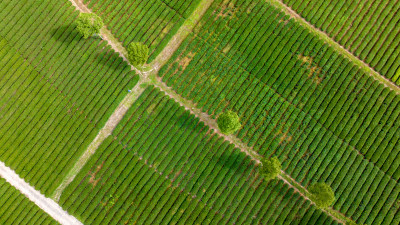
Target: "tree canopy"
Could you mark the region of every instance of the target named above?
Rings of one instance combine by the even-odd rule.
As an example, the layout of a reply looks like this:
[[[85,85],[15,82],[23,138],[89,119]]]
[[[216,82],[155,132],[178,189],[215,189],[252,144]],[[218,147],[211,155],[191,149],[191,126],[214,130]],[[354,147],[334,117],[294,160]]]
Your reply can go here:
[[[145,45],[139,42],[134,42],[130,43],[127,49],[128,53],[128,59],[133,66],[143,65],[147,61],[149,52],[149,48]]]
[[[261,173],[264,177],[265,180],[268,181],[272,179],[274,179],[280,174],[282,167],[280,162],[278,158],[276,156],[269,159],[264,158],[262,161],[262,169]]]
[[[217,120],[217,123],[220,130],[223,134],[231,134],[240,129],[241,125],[238,115],[235,112],[231,111],[227,111],[221,114],[220,114]]]
[[[335,198],[334,193],[330,186],[325,183],[317,183],[310,185],[309,190],[309,191],[312,195],[311,198],[312,202],[313,200],[317,206],[317,207],[322,208],[326,208],[328,207],[334,202]]]
[[[100,33],[100,29],[104,26],[104,24],[101,18],[95,14],[91,13],[80,13],[80,14],[76,21],[75,22],[76,26],[76,30],[86,39],[95,34],[99,34]]]

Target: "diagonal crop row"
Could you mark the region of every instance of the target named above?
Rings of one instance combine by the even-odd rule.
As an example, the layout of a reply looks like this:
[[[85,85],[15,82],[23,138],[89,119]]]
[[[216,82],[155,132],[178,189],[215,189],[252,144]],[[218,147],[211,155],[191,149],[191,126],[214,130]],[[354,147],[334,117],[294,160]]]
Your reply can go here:
[[[389,224],[398,217],[396,201],[399,194],[400,156],[396,147],[398,143],[399,119],[400,109],[398,105],[400,98],[392,91],[362,72],[361,70],[322,41],[275,8],[262,1],[215,1],[197,26],[195,32],[186,39],[170,60],[160,71],[161,78],[178,93],[196,103],[196,107],[214,116],[226,110],[237,111],[244,126],[236,135],[263,156],[278,155],[281,160],[287,173],[305,186],[313,182],[325,181],[333,186],[338,199],[333,207],[361,223],[383,222]],[[376,172],[370,178],[366,173],[371,170]]]
[[[86,42],[75,32],[72,23],[78,14],[68,1],[57,2],[51,1],[30,2],[26,3],[11,1],[1,1],[0,24],[1,65],[0,74],[0,109],[2,114],[0,120],[0,158],[26,180],[47,195],[53,192],[62,180],[74,162],[95,136],[124,96],[127,90],[136,84],[138,77],[131,71],[129,66],[102,41],[93,39]]]
[[[160,0],[140,1],[125,0],[121,1],[110,1],[87,0],[82,3],[87,4],[88,8],[103,18],[107,26],[118,39],[123,42],[125,47],[133,41],[139,41],[149,46],[150,52],[149,63],[159,54],[186,19],[197,6],[200,0],[174,1],[164,1]]]
[[[182,107],[153,87],[148,87],[134,104],[114,131],[113,136],[108,138],[63,193],[60,202],[63,207],[86,223],[94,224],[119,223],[164,224],[171,223],[196,224],[246,224],[250,223],[273,224],[308,224],[319,223],[336,224],[338,223],[316,208],[281,181],[265,182],[258,174],[258,168],[250,158],[216,135],[206,126]]]
[[[386,77],[393,81],[398,85],[400,84],[400,67],[399,63],[400,43],[399,32],[400,34],[400,3],[394,0],[384,1],[327,1],[305,0],[299,1],[287,0],[283,0],[283,2],[294,10],[312,24],[324,31],[337,42],[364,61],[369,64]]]

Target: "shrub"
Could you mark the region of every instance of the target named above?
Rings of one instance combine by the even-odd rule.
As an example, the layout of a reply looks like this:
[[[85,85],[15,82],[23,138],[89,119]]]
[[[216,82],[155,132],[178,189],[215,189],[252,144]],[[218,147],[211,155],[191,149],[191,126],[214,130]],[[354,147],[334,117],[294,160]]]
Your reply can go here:
[[[282,167],[282,166],[278,158],[276,156],[269,159],[264,158],[262,161],[262,169],[261,174],[265,177],[263,178],[267,181],[274,179],[280,174]]]
[[[234,112],[232,111],[228,111],[219,115],[218,120],[217,118],[217,123],[220,130],[223,134],[231,134],[238,130],[241,126],[238,115]]]
[[[75,22],[76,26],[76,30],[86,39],[91,36],[100,33],[100,29],[102,28],[104,24],[101,18],[95,14],[91,13],[80,13],[80,14],[76,21]]]
[[[133,42],[131,43],[130,43],[127,49],[128,53],[128,58],[130,62],[133,66],[136,66],[144,64],[147,61],[149,52],[149,48],[145,45],[141,43],[137,42]]]
[[[309,190],[310,193],[312,194],[311,199],[317,206],[318,207],[323,209],[328,207],[334,202],[335,198],[334,193],[330,186],[325,183],[318,183],[310,185]]]

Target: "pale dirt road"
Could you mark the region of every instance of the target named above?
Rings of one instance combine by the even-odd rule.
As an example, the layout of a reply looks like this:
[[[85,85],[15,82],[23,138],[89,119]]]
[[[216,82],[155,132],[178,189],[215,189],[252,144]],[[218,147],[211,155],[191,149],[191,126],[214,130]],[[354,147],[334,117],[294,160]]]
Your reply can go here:
[[[81,225],[82,223],[62,209],[58,204],[51,199],[47,198],[38,191],[36,190],[26,182],[22,179],[12,170],[8,167],[2,162],[0,162],[0,176],[4,178],[4,179],[28,198],[53,218],[60,223],[64,225]]]

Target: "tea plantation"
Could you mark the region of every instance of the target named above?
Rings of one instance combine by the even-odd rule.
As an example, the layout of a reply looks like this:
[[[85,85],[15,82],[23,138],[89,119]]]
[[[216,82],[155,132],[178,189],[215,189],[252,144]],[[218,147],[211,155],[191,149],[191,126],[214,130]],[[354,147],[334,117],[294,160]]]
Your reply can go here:
[[[328,1],[303,0],[66,0],[1,0],[0,8],[0,161],[42,194],[32,202],[20,184],[10,185],[1,177],[5,170],[0,170],[0,224],[58,224],[57,216],[49,213],[54,205],[49,204],[39,209],[37,201],[54,201],[68,214],[84,224],[268,224],[309,225],[400,224],[400,90],[399,37],[400,3],[392,0]]]

